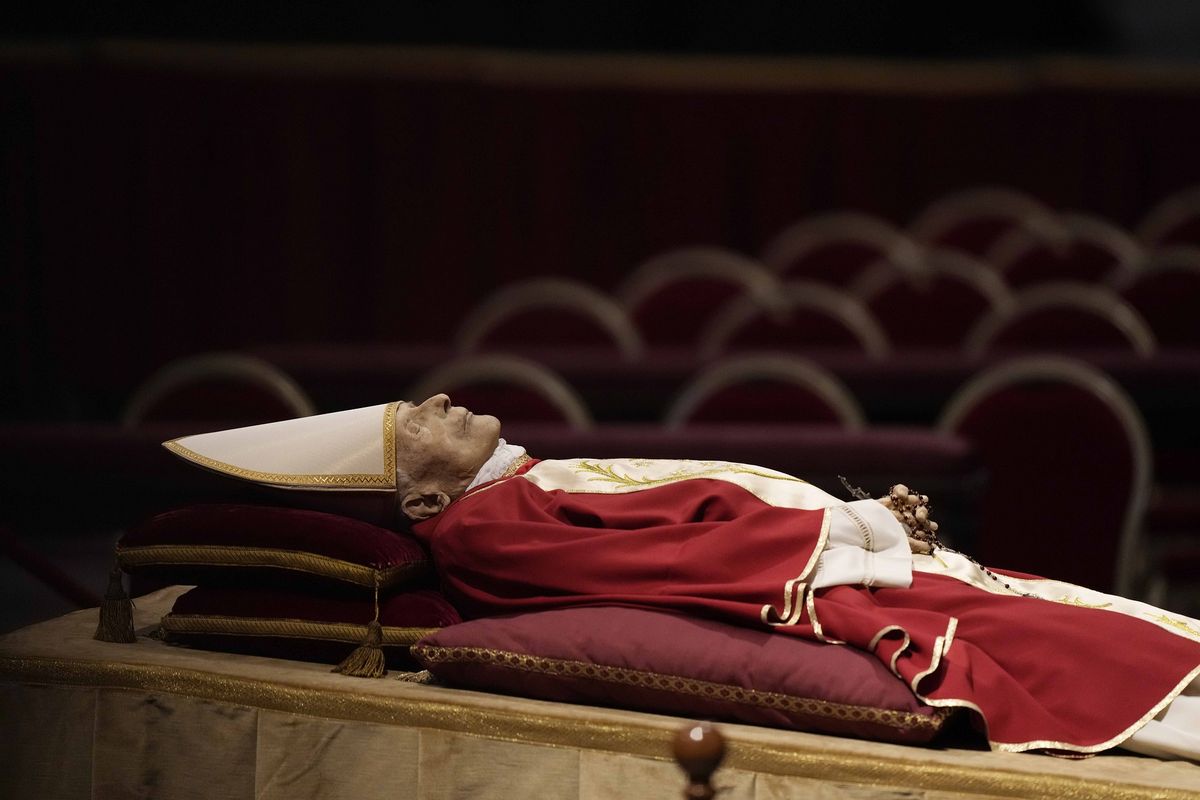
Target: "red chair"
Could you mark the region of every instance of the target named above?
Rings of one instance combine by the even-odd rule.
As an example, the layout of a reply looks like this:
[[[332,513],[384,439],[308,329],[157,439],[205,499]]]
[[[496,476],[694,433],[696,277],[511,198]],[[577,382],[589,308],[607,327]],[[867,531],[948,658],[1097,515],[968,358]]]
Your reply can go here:
[[[124,409],[121,423],[126,427],[136,427],[146,423],[163,422],[225,422],[247,424],[271,422],[316,413],[314,405],[303,390],[286,374],[266,361],[254,357],[233,353],[214,353],[186,358],[170,363],[155,373],[136,389]]]
[[[611,349],[625,360],[634,361],[640,358],[643,349],[641,340],[623,309],[609,296],[581,282],[557,278],[540,278],[503,287],[477,306],[461,323],[455,339],[459,352],[502,349],[512,351],[534,352],[557,347],[597,347]]]
[[[876,359],[885,357],[891,351],[886,335],[867,309],[849,293],[824,284],[808,281],[792,281],[783,285],[781,292],[771,307],[765,307],[747,296],[732,301],[715,315],[700,340],[700,351],[703,357],[712,357],[721,353],[751,350],[784,350],[841,349],[854,350]]]
[[[1166,346],[1193,347],[1200,346],[1200,248],[1178,247],[1167,249],[1154,254],[1136,270],[1128,270],[1114,277],[1112,286],[1148,323],[1160,345]]]
[[[665,426],[672,429],[696,423],[733,422],[819,423],[836,425],[849,430],[859,430],[866,426],[860,406],[846,387],[831,373],[803,359],[779,354],[760,354],[730,358],[707,368],[689,382],[672,403],[664,419]]]
[[[1066,283],[1053,283],[1033,287],[1015,295],[1013,304],[1005,309],[990,312],[973,327],[964,343],[964,351],[972,357],[999,350],[1080,350],[1129,349],[1143,357],[1152,356],[1157,347],[1155,337],[1146,323],[1136,311],[1111,291],[1094,286]]]
[[[1168,245],[1185,245],[1200,246],[1200,186],[1194,186],[1172,195],[1162,201],[1147,213],[1137,227],[1136,234],[1139,241],[1148,249],[1158,248]]]
[[[784,278],[820,281],[837,286],[846,286],[869,266],[881,260],[897,264],[905,268],[918,268],[922,249],[906,235],[890,223],[873,216],[856,212],[836,212],[802,220],[779,233],[764,247],[763,260],[773,272]]]
[[[970,440],[990,474],[983,500],[975,557],[988,566],[1018,570],[1130,596],[1138,589],[1144,566],[1140,533],[1151,479],[1150,442],[1140,414],[1121,388],[1104,374],[1080,361],[1050,356],[1018,359],[996,366],[974,377],[951,398],[937,427]]]
[[[1143,250],[1136,240],[1119,227],[1098,217],[1076,213],[1064,213],[1059,216],[1057,226],[1048,227],[1044,224],[1026,224],[1002,236],[988,252],[986,258],[1001,274],[1009,287],[1020,288],[1043,282],[1072,281],[1099,283],[1114,270],[1138,263],[1144,258]]]
[[[1001,187],[981,187],[952,194],[930,203],[910,225],[908,230],[911,237],[924,246],[956,249],[981,258],[1004,235],[1017,228],[1049,229],[1056,226],[1055,213],[1035,198],[1015,190]]]
[[[964,253],[952,250],[938,250],[927,252],[921,270],[915,273],[901,272],[888,265],[871,268],[850,289],[880,324],[894,347],[957,348],[971,328],[987,313],[1008,311],[1013,305],[1012,295],[1001,279],[985,265]]]
[[[583,400],[561,377],[539,364],[519,357],[499,355],[460,358],[432,370],[409,389],[408,395],[415,403],[440,392],[451,395],[455,404],[465,406],[476,412],[494,415],[503,421],[542,422],[561,422],[575,429],[589,429],[592,425],[592,418]]]
[[[715,247],[690,247],[666,252],[639,265],[616,292],[619,301],[645,340],[652,344],[694,344],[703,326],[717,310],[734,298],[745,295],[766,306],[773,303],[778,294],[778,281],[765,265],[739,253]]]

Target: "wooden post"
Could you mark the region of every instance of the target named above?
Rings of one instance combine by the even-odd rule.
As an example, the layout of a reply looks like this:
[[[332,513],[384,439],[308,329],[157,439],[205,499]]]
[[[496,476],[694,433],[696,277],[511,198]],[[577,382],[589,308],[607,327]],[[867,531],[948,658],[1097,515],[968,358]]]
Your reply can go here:
[[[717,793],[711,782],[712,776],[725,755],[725,744],[723,736],[708,723],[697,723],[681,729],[676,736],[674,742],[674,754],[677,761],[688,776],[689,784],[684,793],[685,800],[712,800]]]

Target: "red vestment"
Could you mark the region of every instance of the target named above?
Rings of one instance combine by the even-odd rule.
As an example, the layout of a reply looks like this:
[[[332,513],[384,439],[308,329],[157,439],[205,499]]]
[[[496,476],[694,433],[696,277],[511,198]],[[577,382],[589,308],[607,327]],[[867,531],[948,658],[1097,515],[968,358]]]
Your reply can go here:
[[[825,541],[826,509],[773,506],[761,493],[694,466],[664,478],[638,479],[582,462],[594,474],[565,489],[519,476],[480,486],[413,530],[429,544],[448,596],[465,616],[475,617],[578,605],[619,604],[686,612],[791,635],[844,643],[874,653],[930,705],[969,707],[980,715],[993,748],[1006,750],[1049,749],[1087,753],[1112,747],[1129,737],[1200,673],[1200,631],[1176,633],[1167,626],[1102,608],[990,591],[946,575],[915,571],[911,588],[886,590],[841,585],[808,593],[803,586]],[[778,476],[733,464],[755,481]]]

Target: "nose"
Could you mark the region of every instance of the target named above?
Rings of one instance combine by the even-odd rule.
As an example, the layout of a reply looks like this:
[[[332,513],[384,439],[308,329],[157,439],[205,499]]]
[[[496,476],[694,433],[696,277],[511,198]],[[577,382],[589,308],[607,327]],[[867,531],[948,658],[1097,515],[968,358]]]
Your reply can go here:
[[[436,409],[440,408],[443,413],[447,413],[451,407],[450,398],[445,393],[440,393],[430,397],[421,404],[422,408]]]

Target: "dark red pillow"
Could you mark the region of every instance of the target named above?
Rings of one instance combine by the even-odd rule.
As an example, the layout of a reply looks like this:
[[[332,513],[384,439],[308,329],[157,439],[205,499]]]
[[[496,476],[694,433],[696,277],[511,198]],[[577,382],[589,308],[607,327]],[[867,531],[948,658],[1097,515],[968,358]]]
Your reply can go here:
[[[167,641],[227,651],[337,663],[366,639],[367,624],[374,618],[373,598],[277,589],[219,587],[195,587],[178,598],[170,612],[162,618],[161,625]],[[384,655],[393,666],[411,666],[406,659],[410,646],[420,638],[461,621],[457,612],[437,590],[400,591],[381,598],[379,611]]]
[[[412,646],[413,657],[441,681],[450,685],[560,701],[587,703],[906,743],[926,743],[939,733],[952,710],[927,707],[876,658],[859,650],[661,612],[621,607],[583,607],[474,620],[439,631]]]
[[[158,514],[125,534],[117,544],[117,561],[125,571],[146,576],[164,583],[217,583],[231,576],[242,582],[253,572],[258,579],[265,575],[312,578],[374,589],[377,580],[379,588],[385,590],[412,583],[430,573],[430,560],[418,542],[412,537],[350,518],[310,510],[244,505],[198,505]]]

